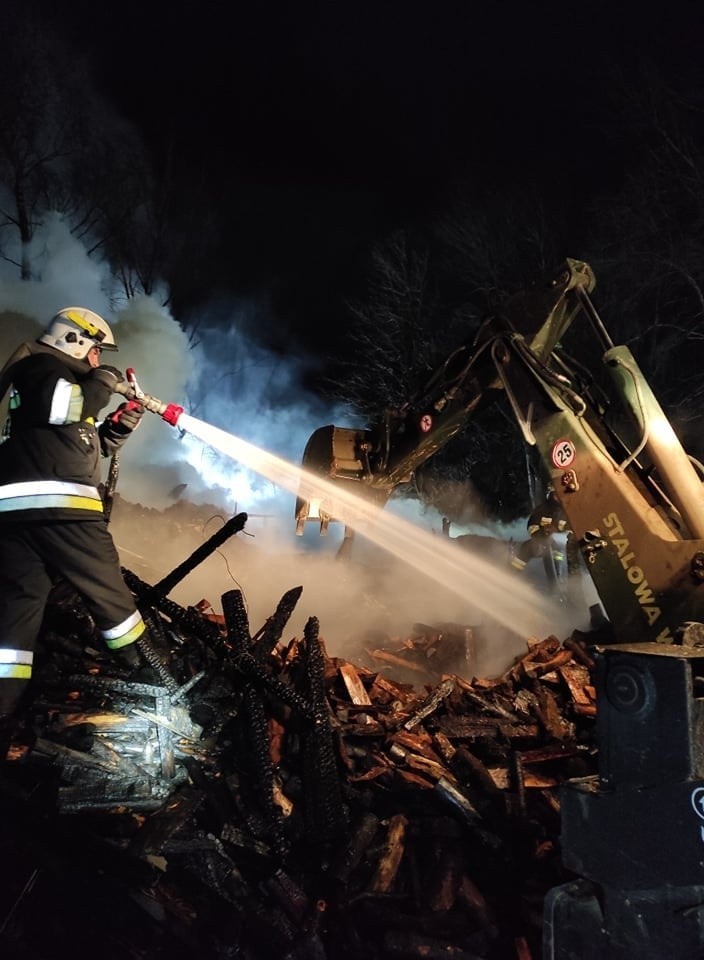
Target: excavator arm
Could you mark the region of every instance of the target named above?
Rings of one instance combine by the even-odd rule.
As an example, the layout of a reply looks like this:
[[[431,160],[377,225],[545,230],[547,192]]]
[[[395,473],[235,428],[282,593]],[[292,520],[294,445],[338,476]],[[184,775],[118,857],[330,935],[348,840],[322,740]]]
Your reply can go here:
[[[591,291],[595,282],[588,264],[570,260],[559,274],[543,286],[508,304],[505,315],[487,320],[472,343],[460,346],[445,361],[418,393],[401,407],[387,411],[380,422],[369,429],[344,428],[328,425],[320,428],[312,434],[304,450],[302,466],[334,483],[356,484],[355,493],[382,507],[398,485],[409,482],[417,469],[460,432],[479,409],[494,401],[504,386],[497,372],[494,353],[497,337],[503,330],[527,336],[530,348],[539,358],[550,353],[581,307],[580,291]],[[337,518],[327,513],[324,506],[298,497],[296,505],[296,532],[301,535],[307,520],[319,522],[321,534],[325,534],[329,523]]]
[[[685,622],[704,620],[704,489],[701,476],[681,445],[628,347],[614,345],[590,297],[596,281],[589,265],[569,258],[548,281],[510,299],[502,311],[484,321],[472,343],[455,350],[416,396],[399,409],[387,412],[379,424],[365,431],[326,425],[313,433],[304,452],[302,465],[336,484],[344,484],[382,508],[397,485],[410,481],[416,470],[470,423],[479,409],[502,398],[508,402],[526,443],[535,446],[619,641],[672,643]],[[562,344],[577,319],[583,322],[578,332],[593,339],[600,368],[597,376],[567,354]],[[297,531],[300,535],[307,520],[320,521],[322,534],[336,518],[320,503],[314,505],[299,496],[296,507]]]

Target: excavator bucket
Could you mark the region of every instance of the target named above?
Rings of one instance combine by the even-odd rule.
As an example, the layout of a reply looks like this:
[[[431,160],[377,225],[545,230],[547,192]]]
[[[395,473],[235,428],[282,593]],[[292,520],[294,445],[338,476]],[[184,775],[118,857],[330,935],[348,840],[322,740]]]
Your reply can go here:
[[[340,428],[333,425],[327,425],[317,429],[310,437],[304,450],[301,466],[307,472],[321,477],[332,483],[336,478],[343,477],[347,480],[361,480],[365,472],[364,466],[357,453],[358,446],[364,442],[366,432],[350,428]],[[329,521],[337,519],[326,511],[324,498],[306,499],[299,495],[296,501],[296,535],[302,535],[307,521],[320,522],[320,536],[327,534]]]
[[[374,446],[371,431],[327,425],[317,429],[310,437],[304,450],[301,466],[309,474],[322,478],[330,488],[339,487],[383,507],[390,494],[391,488],[371,486],[374,479],[369,462],[369,452]],[[330,499],[323,494],[320,498],[298,496],[296,502],[296,535],[302,535],[307,521],[319,522],[321,535],[327,535],[329,523],[342,519]]]

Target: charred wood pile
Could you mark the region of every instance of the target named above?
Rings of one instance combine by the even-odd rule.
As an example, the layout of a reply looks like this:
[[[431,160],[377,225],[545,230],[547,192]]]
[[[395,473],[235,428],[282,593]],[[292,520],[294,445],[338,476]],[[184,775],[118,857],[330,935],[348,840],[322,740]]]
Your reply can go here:
[[[541,952],[542,901],[548,889],[571,878],[560,861],[559,785],[566,779],[596,773],[592,665],[585,637],[526,639],[526,652],[499,677],[484,679],[442,671],[443,647],[471,646],[471,630],[457,625],[415,625],[413,637],[391,649],[369,647],[365,664],[329,656],[317,617],[309,617],[301,636],[284,642],[285,627],[302,593],[299,586],[285,592],[263,626],[252,633],[240,590],[223,593],[221,616],[205,601],[185,608],[168,599],[168,591],[218,542],[242,529],[247,516],[243,514],[159,584],[148,584],[126,568],[123,572],[150,629],[150,662],[130,669],[102,650],[79,597],[59,587],[47,611],[33,696],[0,778],[2,873],[0,905],[0,955],[37,960],[54,955],[58,941],[75,960],[101,955],[108,960],[179,958],[269,960],[374,960],[427,958],[539,960]]]

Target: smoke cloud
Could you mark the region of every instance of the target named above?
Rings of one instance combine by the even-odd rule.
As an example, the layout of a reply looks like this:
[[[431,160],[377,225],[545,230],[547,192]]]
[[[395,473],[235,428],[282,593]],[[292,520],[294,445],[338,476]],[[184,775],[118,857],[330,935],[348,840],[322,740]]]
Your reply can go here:
[[[303,593],[283,639],[300,636],[308,617],[317,616],[330,653],[352,659],[383,639],[401,645],[414,623],[457,623],[480,628],[490,637],[473,667],[476,673],[498,673],[525,649],[526,636],[496,630],[469,598],[462,600],[423,576],[360,538],[347,562],[335,559],[344,531],[332,524],[328,536],[320,538],[316,524],[308,524],[303,537],[295,537],[295,497],[148,413],[122,453],[111,528],[124,565],[152,584],[178,565],[235,513],[248,512],[246,529],[216,551],[177,586],[170,597],[186,606],[206,598],[221,613],[220,597],[229,589],[242,589],[253,632],[263,625],[286,590],[302,584]],[[91,259],[60,216],[49,216],[29,251],[38,280],[22,281],[11,257],[0,264],[0,347],[4,361],[22,340],[36,339],[56,310],[69,305],[87,306],[105,317],[113,328],[120,351],[106,359],[123,369],[132,366],[142,390],[164,401],[180,404],[187,412],[292,462],[299,463],[307,439],[316,428],[328,423],[356,426],[348,410],[331,408],[302,389],[302,362],[273,355],[243,335],[242,313],[266,306],[236,303],[209,316],[205,311],[192,342],[166,307],[167,291],[126,300],[106,265]],[[411,501],[394,500],[386,507],[439,534],[443,518]],[[556,606],[553,633],[585,624],[566,622],[564,611]],[[493,528],[480,531],[503,538],[525,538],[525,531]]]
[[[238,330],[238,307],[231,308],[231,315],[206,319],[194,344],[163,304],[167,299],[166,291],[127,300],[117,286],[106,265],[94,262],[60,216],[52,215],[33,241],[28,254],[39,280],[20,281],[17,256],[0,263],[0,347],[5,358],[21,341],[37,339],[56,310],[69,305],[87,306],[106,318],[112,327],[119,347],[117,354],[104,355],[103,361],[124,369],[133,368],[142,390],[164,401],[177,403],[198,417],[270,448],[287,459],[298,460],[312,425],[337,415],[314,397],[303,397],[299,386],[300,369],[270,355],[244,337]],[[120,463],[119,491],[125,498],[153,508],[167,508],[179,494],[196,503],[212,503],[225,510],[244,509],[293,515],[293,503],[282,504],[280,492],[263,480],[210,450],[149,413],[130,442]]]

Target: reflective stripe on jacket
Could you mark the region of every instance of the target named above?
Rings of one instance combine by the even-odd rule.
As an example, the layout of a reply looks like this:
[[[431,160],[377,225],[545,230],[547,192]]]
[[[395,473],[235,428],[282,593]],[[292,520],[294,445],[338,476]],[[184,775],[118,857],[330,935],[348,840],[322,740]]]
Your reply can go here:
[[[81,419],[84,402],[83,392],[77,383],[71,383],[61,378],[57,382],[52,396],[48,422],[52,425],[62,425],[72,423],[78,423]]]
[[[59,481],[35,480],[8,484],[0,487],[0,513],[51,508],[67,508],[103,512],[103,505],[98,488],[89,485]]]
[[[102,520],[104,515],[98,489],[101,482],[100,458],[115,451],[114,439],[110,434],[111,420],[96,427],[100,411],[110,400],[111,392],[86,361],[79,364],[55,350],[24,356],[6,369],[4,379],[12,385],[14,402],[10,411],[9,437],[0,446],[0,522],[5,523],[84,519]]]
[[[3,648],[0,648],[0,679],[30,679],[32,673],[33,655],[32,651]]]

